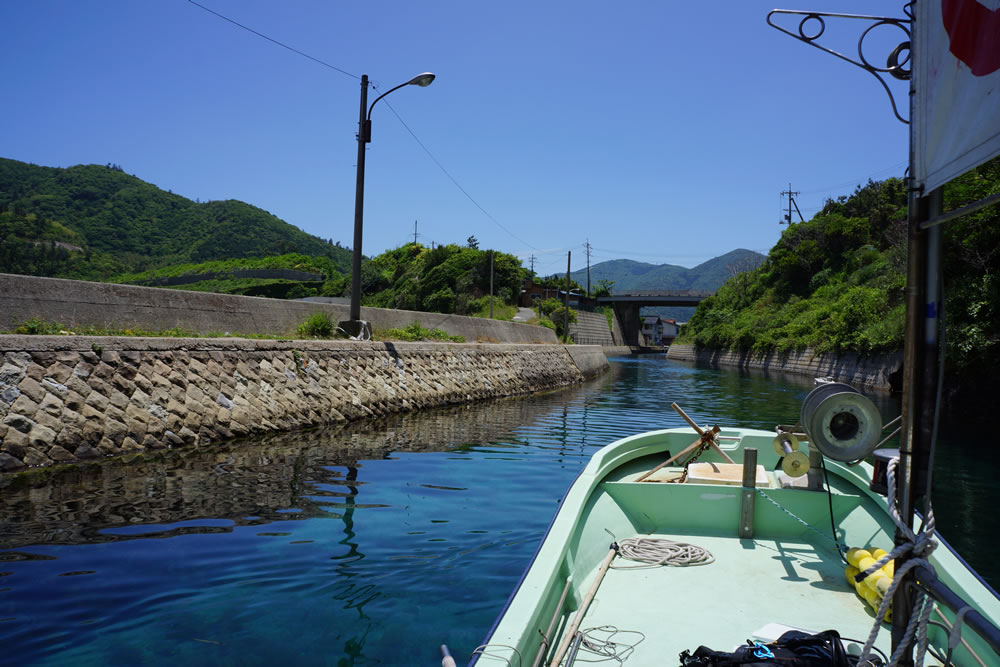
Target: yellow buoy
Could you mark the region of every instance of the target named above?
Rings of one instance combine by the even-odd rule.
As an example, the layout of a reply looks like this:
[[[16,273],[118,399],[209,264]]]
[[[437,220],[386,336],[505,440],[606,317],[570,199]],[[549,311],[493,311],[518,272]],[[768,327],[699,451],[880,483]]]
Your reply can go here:
[[[845,555],[848,563],[860,569],[859,562],[863,557],[871,557],[871,553],[865,549],[859,548],[850,548]]]
[[[887,555],[886,551],[880,548],[876,548],[870,551],[872,557],[877,561],[882,559],[883,557]]]
[[[856,588],[857,584],[854,578],[859,572],[857,568],[849,564],[845,569],[845,577],[847,581],[852,587]]]
[[[871,588],[865,587],[863,589],[859,587],[859,592],[863,591],[862,595],[872,608],[877,611],[881,602],[877,592]]]
[[[869,556],[860,559],[857,566],[860,572],[863,572],[876,563],[875,559]],[[879,569],[865,577],[864,582],[870,587],[874,588],[874,580],[880,575],[885,576],[883,572]]]

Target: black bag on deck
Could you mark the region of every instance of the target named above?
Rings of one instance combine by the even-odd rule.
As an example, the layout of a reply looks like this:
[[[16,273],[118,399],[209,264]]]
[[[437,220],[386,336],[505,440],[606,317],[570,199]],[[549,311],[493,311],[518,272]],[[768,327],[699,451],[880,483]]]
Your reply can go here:
[[[767,644],[749,642],[733,652],[715,651],[701,645],[692,655],[688,650],[680,654],[680,667],[723,667],[736,666],[759,667],[774,667],[778,665],[794,667],[857,667],[858,657],[848,655],[837,631],[828,630],[814,635],[798,631],[787,631],[775,641]],[[870,656],[871,665],[881,665],[882,661],[874,656]]]

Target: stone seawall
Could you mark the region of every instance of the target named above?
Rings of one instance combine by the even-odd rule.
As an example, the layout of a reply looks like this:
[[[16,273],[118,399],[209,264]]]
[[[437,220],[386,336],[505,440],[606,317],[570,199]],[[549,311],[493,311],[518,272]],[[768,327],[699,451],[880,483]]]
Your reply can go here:
[[[272,431],[280,431],[550,389],[576,383],[608,367],[599,347],[574,346],[573,355],[562,345],[465,344],[212,339],[132,338],[0,335],[0,472],[186,445],[194,445]]]
[[[900,385],[902,372],[902,352],[878,354],[863,357],[853,354],[838,355],[828,354],[816,354],[810,350],[782,355],[775,353],[763,356],[756,356],[748,352],[733,352],[728,350],[696,349],[694,345],[672,344],[667,355],[668,359],[693,362],[713,366],[733,367],[794,374],[815,377],[826,377],[855,386],[888,391]]]

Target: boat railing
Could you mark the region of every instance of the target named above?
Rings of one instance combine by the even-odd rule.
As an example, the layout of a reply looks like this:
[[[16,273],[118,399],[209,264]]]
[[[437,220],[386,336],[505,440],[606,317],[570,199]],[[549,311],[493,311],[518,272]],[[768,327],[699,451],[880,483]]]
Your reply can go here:
[[[918,566],[914,569],[920,587],[938,602],[943,604],[956,614],[956,619],[961,615],[964,623],[984,640],[996,652],[1000,655],[1000,629],[950,589],[939,579],[934,571],[923,566]]]

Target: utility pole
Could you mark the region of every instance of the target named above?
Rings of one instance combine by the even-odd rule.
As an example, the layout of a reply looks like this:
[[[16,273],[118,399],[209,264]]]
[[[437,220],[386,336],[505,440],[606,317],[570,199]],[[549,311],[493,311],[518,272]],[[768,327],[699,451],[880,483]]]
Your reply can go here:
[[[534,275],[534,269],[536,257],[532,254],[529,259],[530,265],[530,270],[533,277]]]
[[[587,259],[587,290],[586,295],[589,299],[591,292],[590,266],[591,246],[588,239],[584,246],[586,251]]]
[[[417,242],[417,235],[418,237],[417,230],[417,220],[415,220],[414,223],[414,244],[418,243]]]
[[[793,205],[802,223],[804,221],[803,217],[793,197],[801,193],[797,191],[791,191],[791,184],[789,183],[788,190],[780,193],[782,196],[787,195],[788,197],[788,211],[783,221],[780,221],[779,224],[791,224],[791,212]]]
[[[491,250],[490,253],[490,314],[489,316],[491,320],[494,316],[494,259],[495,251]]]
[[[571,251],[568,251],[567,256],[567,265],[566,282],[564,300],[564,340],[568,341],[569,336],[568,327],[569,319],[568,315],[569,309],[568,303],[569,299],[570,283],[570,275]]]

